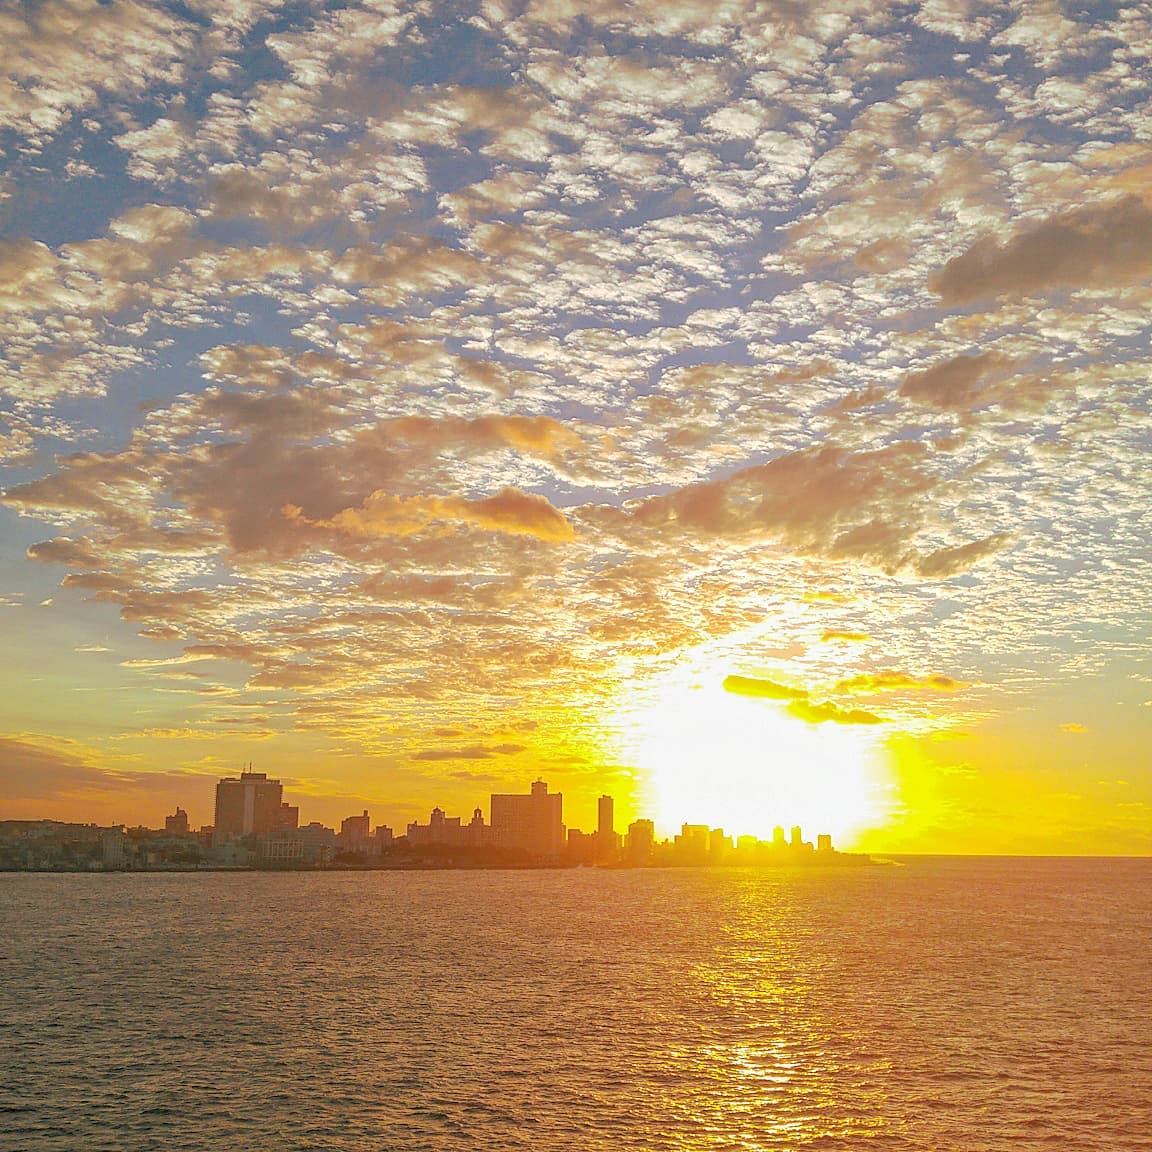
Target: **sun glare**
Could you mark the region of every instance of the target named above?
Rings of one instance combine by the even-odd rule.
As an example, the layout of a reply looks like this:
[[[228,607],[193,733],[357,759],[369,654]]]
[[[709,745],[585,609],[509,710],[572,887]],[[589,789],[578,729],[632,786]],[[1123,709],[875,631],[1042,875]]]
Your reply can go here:
[[[831,723],[813,725],[790,715],[782,702],[735,695],[724,690],[719,675],[714,682],[670,681],[661,686],[647,705],[631,713],[623,727],[632,762],[643,780],[643,801],[664,833],[677,831],[682,823],[706,823],[734,835],[770,836],[774,826],[802,825],[806,839],[830,832],[837,847],[849,847],[860,832],[885,822],[890,802],[882,743],[876,730]]]

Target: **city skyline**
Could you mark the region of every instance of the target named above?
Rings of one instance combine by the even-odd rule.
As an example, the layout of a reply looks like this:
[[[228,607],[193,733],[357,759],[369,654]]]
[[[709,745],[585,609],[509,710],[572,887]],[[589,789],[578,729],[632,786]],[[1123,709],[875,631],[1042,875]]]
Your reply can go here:
[[[827,829],[841,846],[871,851],[1152,854],[1152,675],[1149,664],[1152,544],[1152,166],[1148,5],[1027,0],[843,0],[341,1],[45,0],[0,14],[0,817],[156,821],[241,762],[271,764],[299,801],[328,821],[348,812],[470,811],[470,799],[544,774],[589,828],[601,793],[674,829],[687,818],[765,836],[777,819]]]
[[[283,782],[248,766],[238,775],[217,780],[213,824],[194,829],[183,807],[164,818],[164,829],[88,823],[0,820],[0,871],[156,871],[323,869],[413,870],[601,867],[616,868],[748,866],[855,866],[883,863],[865,855],[837,852],[828,832],[806,841],[800,825],[774,827],[770,838],[731,834],[721,827],[686,821],[672,836],[660,836],[652,819],[639,817],[617,832],[614,797],[604,794],[597,799],[596,825],[590,833],[565,823],[562,793],[553,792],[542,778],[531,783],[528,792],[489,794],[489,821],[477,805],[468,824],[435,806],[426,825],[414,819],[402,830],[378,823],[374,828],[369,810],[342,818],[338,831],[314,820],[301,824],[299,807],[283,800]]]
[[[711,832],[725,834],[727,830],[685,820],[679,829],[663,828],[644,814],[627,817],[624,830],[617,830],[616,798],[605,793],[597,797],[595,820],[589,833],[566,820],[563,814],[563,793],[550,792],[547,782],[538,777],[524,793],[491,793],[488,797],[489,818],[486,824],[480,806],[473,807],[472,823],[489,832],[514,827],[517,845],[531,848],[536,854],[544,856],[562,851],[562,844],[570,833],[612,842],[637,823],[647,826],[653,834],[667,840],[686,827],[705,827]],[[323,821],[302,818],[315,815],[284,799],[284,781],[254,768],[251,762],[236,775],[217,779],[211,821],[194,821],[182,805],[163,817],[163,831],[177,835],[209,837],[213,843],[222,843],[252,835],[278,834],[323,825]],[[395,828],[380,820],[373,826],[368,809],[333,820],[332,832],[339,826],[342,835],[355,828],[354,838],[366,840],[382,829],[398,839],[418,828],[427,842],[447,843],[452,837],[426,837],[429,827],[466,834],[462,816],[449,816],[447,810],[436,804],[431,810],[431,825],[419,825],[420,812],[411,821],[400,821]],[[114,821],[109,827],[131,827],[158,832],[161,826],[133,825],[126,821]],[[540,819],[562,831],[539,833],[531,829]],[[772,839],[778,842],[786,827],[779,823],[772,826]],[[792,825],[792,839],[800,832],[800,825]],[[817,838],[831,840],[827,834],[820,833]],[[84,826],[99,826],[92,822],[80,822]]]

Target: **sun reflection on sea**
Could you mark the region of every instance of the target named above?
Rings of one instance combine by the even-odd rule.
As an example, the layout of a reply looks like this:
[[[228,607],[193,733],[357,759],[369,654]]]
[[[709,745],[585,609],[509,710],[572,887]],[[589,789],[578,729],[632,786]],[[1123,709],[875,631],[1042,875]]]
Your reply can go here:
[[[801,1147],[854,1147],[895,1133],[884,1093],[873,1085],[891,1069],[889,1061],[868,1054],[868,1044],[851,1018],[838,1010],[835,965],[814,935],[803,895],[761,875],[743,880],[721,913],[726,922],[714,954],[694,966],[693,975],[701,1032],[698,1044],[680,1051],[676,1058],[693,1065],[698,1079],[715,1084],[715,1092],[696,1117],[702,1128],[738,1137],[742,1149],[761,1150]],[[846,1066],[845,1053],[855,1053],[858,1057]]]

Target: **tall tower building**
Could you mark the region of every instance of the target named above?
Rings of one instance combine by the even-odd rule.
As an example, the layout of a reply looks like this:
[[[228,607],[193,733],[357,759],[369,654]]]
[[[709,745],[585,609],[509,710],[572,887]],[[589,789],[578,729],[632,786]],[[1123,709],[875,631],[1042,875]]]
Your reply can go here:
[[[549,793],[546,782],[539,780],[532,784],[530,794],[491,794],[491,834],[493,843],[498,847],[527,852],[536,857],[550,857],[558,855],[563,851],[565,839],[562,811],[562,793]]]
[[[619,839],[614,828],[614,799],[608,795],[602,795],[598,801],[598,820],[596,838],[596,858],[603,862],[613,860],[619,848]]]
[[[282,785],[279,779],[269,779],[265,773],[252,772],[250,765],[238,778],[225,778],[218,781],[216,793],[214,836],[217,844],[240,836],[277,831],[283,826],[282,805]]]
[[[603,840],[611,840],[614,836],[614,799],[608,795],[602,795],[598,801],[598,833]]]

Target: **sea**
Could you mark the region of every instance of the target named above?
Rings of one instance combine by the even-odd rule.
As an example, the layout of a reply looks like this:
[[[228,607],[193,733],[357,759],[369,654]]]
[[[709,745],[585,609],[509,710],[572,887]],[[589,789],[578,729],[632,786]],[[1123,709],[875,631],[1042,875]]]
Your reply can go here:
[[[861,868],[0,875],[0,1147],[6,1152],[392,1150],[923,1150],[927,1152],[1133,1152],[1152,1148],[1152,859],[919,858]]]

